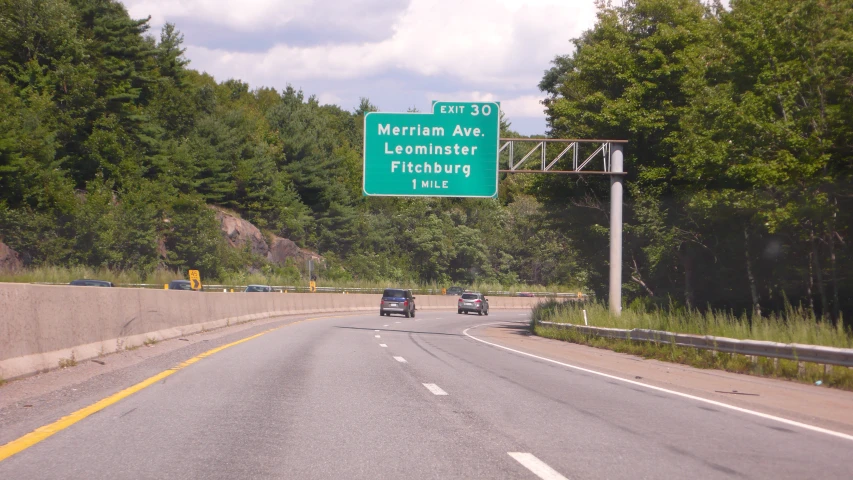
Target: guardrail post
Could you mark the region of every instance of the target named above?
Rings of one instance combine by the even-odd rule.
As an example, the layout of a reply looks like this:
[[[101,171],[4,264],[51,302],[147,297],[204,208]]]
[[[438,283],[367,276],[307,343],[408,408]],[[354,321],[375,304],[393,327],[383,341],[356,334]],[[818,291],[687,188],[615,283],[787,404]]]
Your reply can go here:
[[[622,207],[623,181],[621,173],[623,172],[623,145],[615,142],[611,147],[611,172],[617,175],[611,175],[611,186],[610,245],[609,258],[610,262],[609,283],[609,307],[611,314],[618,317],[621,313],[622,253]]]

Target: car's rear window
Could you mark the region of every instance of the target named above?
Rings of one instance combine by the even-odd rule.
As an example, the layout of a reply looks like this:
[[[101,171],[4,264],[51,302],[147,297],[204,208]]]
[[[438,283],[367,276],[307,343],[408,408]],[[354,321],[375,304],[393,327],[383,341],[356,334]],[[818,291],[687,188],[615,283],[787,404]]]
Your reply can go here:
[[[403,290],[387,289],[385,289],[383,295],[385,297],[405,297],[405,293]]]
[[[480,295],[476,294],[463,294],[462,297],[462,299],[472,300],[474,299],[478,299]]]

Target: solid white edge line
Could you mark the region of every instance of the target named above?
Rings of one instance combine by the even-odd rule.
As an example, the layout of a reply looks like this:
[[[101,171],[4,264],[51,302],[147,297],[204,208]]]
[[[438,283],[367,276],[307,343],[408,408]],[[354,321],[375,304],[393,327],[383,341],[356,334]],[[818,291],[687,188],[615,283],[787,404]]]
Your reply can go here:
[[[442,395],[447,395],[449,394],[435,384],[431,383],[424,383],[421,385],[424,385],[429,391],[435,395],[441,396]]]
[[[408,363],[403,357],[397,356],[392,357],[397,361],[401,363]]]
[[[518,452],[507,452],[512,458],[543,480],[568,480],[567,478],[530,453]]]
[[[387,348],[387,345],[385,344],[379,344],[380,347]]]
[[[799,422],[727,404],[717,401],[631,380],[554,360],[507,347],[477,338],[469,334],[467,330],[487,325],[501,324],[507,322],[493,322],[473,326],[465,329],[462,334],[479,342],[509,351],[577,370],[646,388],[694,400],[743,413],[801,428],[833,436],[847,440],[853,441],[853,435],[846,434]]]

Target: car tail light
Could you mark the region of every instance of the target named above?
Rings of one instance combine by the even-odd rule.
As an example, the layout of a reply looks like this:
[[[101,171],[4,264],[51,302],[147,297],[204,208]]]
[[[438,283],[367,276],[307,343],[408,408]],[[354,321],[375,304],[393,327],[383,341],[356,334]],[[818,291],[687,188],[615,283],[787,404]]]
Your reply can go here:
[[[382,299],[380,302],[380,305],[384,305],[385,303],[384,299],[383,301]]]
[[[482,300],[478,299],[473,303],[481,303],[481,301]]]
[[[461,298],[458,300],[458,304],[459,302],[460,304],[464,302],[463,301]]]
[[[408,306],[409,303],[407,299],[405,302],[404,300],[404,306]]]

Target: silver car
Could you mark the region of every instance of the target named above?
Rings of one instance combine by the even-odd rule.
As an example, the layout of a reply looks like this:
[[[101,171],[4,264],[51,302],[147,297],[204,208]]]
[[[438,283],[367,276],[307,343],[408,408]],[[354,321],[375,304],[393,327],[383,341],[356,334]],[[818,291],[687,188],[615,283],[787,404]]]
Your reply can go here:
[[[470,312],[477,313],[480,315],[489,315],[489,305],[485,295],[478,293],[467,292],[462,294],[458,301],[458,314],[467,314]]]

